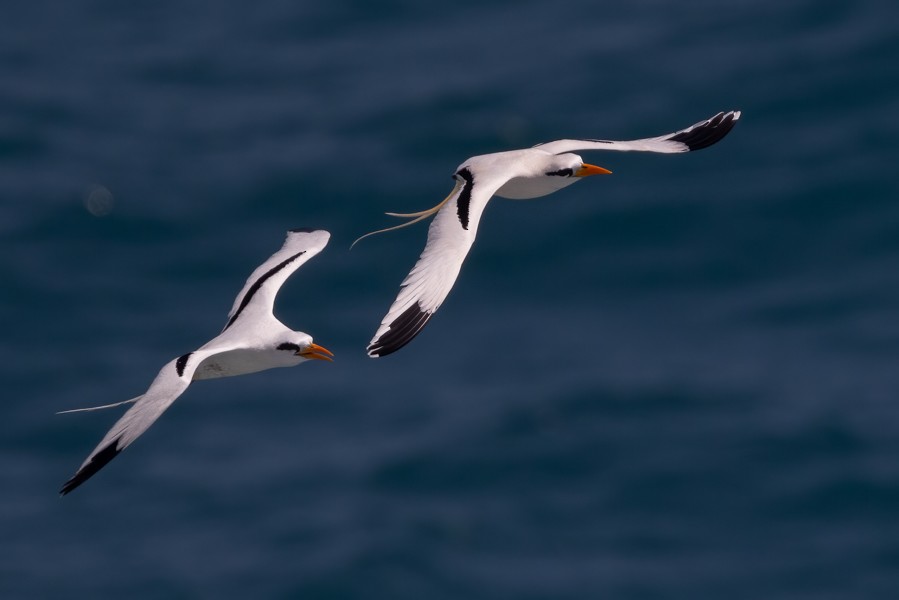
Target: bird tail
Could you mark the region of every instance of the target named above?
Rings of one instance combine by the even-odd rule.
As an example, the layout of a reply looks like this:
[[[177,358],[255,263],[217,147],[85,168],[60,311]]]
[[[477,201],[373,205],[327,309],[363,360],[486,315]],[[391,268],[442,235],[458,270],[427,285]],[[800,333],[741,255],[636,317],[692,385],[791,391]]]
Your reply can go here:
[[[99,406],[82,408],[59,411],[55,414],[67,414],[71,413],[92,411],[106,409],[111,408],[138,401],[142,396],[139,396],[134,398],[116,403]]]
[[[429,209],[423,211],[412,213],[399,213],[387,212],[386,215],[401,218],[411,219],[399,225],[370,232],[358,238],[350,245],[350,250],[361,240],[374,235],[403,228],[419,222],[437,213],[458,191],[463,182],[458,180],[454,188],[446,198],[437,205]]]

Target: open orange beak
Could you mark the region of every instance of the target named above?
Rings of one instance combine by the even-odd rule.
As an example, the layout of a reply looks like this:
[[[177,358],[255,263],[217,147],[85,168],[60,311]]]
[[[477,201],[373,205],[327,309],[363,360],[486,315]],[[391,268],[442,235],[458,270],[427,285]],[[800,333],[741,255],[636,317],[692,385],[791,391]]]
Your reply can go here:
[[[299,355],[307,359],[314,359],[332,362],[333,353],[323,347],[313,343],[306,348],[298,352]]]
[[[582,167],[573,173],[574,176],[579,177],[583,177],[602,174],[612,174],[612,172],[602,167],[584,163]]]

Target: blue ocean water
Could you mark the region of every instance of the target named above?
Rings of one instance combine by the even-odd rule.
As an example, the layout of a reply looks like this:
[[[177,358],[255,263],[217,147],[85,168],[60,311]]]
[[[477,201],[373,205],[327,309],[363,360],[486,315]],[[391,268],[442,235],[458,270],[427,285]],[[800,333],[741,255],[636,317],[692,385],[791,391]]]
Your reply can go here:
[[[203,598],[892,598],[899,592],[899,287],[899,9],[885,1],[738,0],[722,3],[469,2],[424,6],[406,2],[118,3],[99,1],[76,3],[28,2],[6,6],[0,24],[0,216],[3,335],[0,358],[4,395],[0,433],[0,598]],[[363,350],[425,242],[424,224],[348,246],[361,233],[394,224],[384,211],[418,211],[438,203],[452,187],[451,173],[467,157],[565,137],[638,138],[666,133],[732,107],[744,111],[740,124],[718,146],[690,155],[589,154],[589,160],[615,171],[535,202],[492,201],[455,291],[420,337],[396,355],[371,361]],[[62,500],[56,494],[120,412],[55,415],[58,410],[120,401],[142,393],[164,363],[216,336],[244,280],[294,226],[331,230],[331,245],[290,279],[279,294],[278,317],[335,352],[337,361],[193,385],[148,433],[87,484]]]

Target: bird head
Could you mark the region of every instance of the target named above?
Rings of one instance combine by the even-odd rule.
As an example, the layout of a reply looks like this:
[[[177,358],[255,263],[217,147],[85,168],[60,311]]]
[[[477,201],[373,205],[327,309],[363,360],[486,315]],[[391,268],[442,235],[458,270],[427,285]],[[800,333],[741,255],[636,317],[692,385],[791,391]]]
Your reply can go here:
[[[512,177],[494,193],[498,196],[512,199],[528,199],[544,196],[560,190],[587,176],[612,173],[608,170],[597,166],[584,163],[581,157],[573,153],[552,154],[542,151],[538,148],[515,152],[515,157],[518,161],[517,175]]]
[[[332,361],[333,353],[323,347],[313,343],[312,338],[305,334],[300,334],[300,337],[294,339],[283,341],[276,346],[277,351],[289,352],[305,361],[314,359],[319,360]]]
[[[601,167],[585,163],[581,157],[575,154],[569,153],[566,153],[552,156],[548,166],[544,173],[545,176],[556,177],[583,177],[601,174],[611,174],[611,171]]]

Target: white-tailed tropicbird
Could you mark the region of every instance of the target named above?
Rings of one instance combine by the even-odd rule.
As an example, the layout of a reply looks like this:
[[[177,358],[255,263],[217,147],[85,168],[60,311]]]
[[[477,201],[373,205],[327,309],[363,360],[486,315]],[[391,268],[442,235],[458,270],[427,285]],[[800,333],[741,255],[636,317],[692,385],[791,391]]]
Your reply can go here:
[[[274,301],[278,291],[290,275],[327,245],[331,234],[323,230],[295,229],[288,232],[283,246],[252,273],[236,298],[223,331],[216,337],[195,351],[184,354],[165,365],[142,396],[116,404],[135,403],[132,407],[116,422],[74,475],[60,490],[61,495],[67,494],[87,480],[147,430],[172,403],[184,392],[193,380],[235,376],[280,367],[291,367],[311,359],[330,360],[331,352],[315,343],[310,335],[286,327],[273,314]]]
[[[702,149],[714,144],[727,135],[741,115],[740,111],[723,112],[680,131],[652,138],[624,141],[581,139],[565,139],[537,145],[531,148],[475,156],[462,163],[453,176],[456,181],[454,189],[440,204],[428,210],[410,214],[386,213],[393,216],[412,219],[401,225],[373,232],[362,237],[410,225],[433,215],[425,247],[419,259],[401,284],[401,289],[366,349],[370,357],[379,357],[393,353],[411,341],[424,327],[447,296],[475,239],[479,220],[488,202],[494,195],[511,199],[530,199],[550,194],[574,183],[584,176],[611,173],[606,169],[585,163],[574,151],[600,150],[681,153]]]

